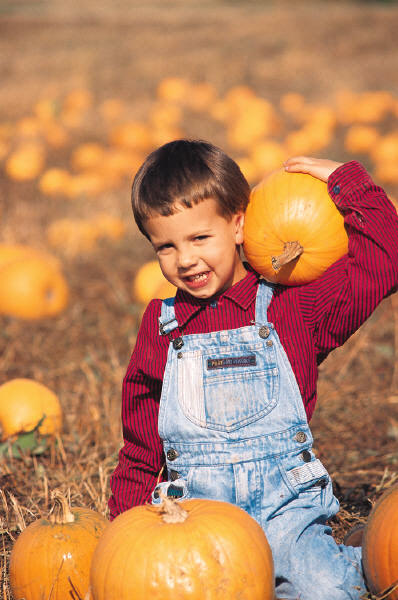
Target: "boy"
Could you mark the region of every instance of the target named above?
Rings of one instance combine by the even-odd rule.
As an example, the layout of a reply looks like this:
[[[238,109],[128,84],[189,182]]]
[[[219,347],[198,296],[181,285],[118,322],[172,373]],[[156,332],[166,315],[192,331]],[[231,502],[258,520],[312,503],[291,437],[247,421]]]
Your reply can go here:
[[[285,165],[287,171],[308,173],[328,182],[330,195],[344,215],[349,238],[349,252],[317,280],[304,286],[288,287],[269,284],[241,260],[244,214],[251,190],[236,164],[217,147],[201,141],[178,140],[163,146],[149,156],[135,176],[132,193],[133,212],[139,229],[152,243],[165,277],[178,288],[175,299],[153,300],[147,308],[124,381],[122,414],[125,442],[111,480],[112,496],[109,503],[112,518],[133,505],[160,501],[159,490],[176,498],[197,497],[217,499],[237,504],[262,524],[274,556],[277,596],[288,599],[301,598],[357,599],[365,592],[360,547],[336,545],[326,521],[339,510],[328,472],[312,452],[312,438],[308,423],[315,406],[317,366],[334,347],[340,346],[370,315],[380,300],[395,290],[398,280],[398,215],[381,188],[375,186],[361,164],[300,157],[289,159]]]

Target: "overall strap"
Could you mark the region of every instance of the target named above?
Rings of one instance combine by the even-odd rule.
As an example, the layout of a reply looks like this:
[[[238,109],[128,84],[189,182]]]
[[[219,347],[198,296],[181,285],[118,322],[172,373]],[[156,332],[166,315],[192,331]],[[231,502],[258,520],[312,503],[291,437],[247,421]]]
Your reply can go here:
[[[166,335],[178,327],[178,323],[176,319],[174,307],[174,302],[175,298],[171,297],[163,300],[161,308],[161,315],[159,318],[159,335]]]
[[[268,318],[267,311],[272,298],[274,289],[274,285],[264,279],[260,279],[259,281],[256,299],[255,316],[255,321],[263,324],[268,322]]]

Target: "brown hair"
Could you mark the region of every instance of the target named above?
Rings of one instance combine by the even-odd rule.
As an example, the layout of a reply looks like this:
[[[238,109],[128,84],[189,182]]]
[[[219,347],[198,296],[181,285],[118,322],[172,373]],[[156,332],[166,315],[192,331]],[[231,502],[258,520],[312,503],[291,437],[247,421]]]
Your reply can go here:
[[[144,226],[145,221],[154,214],[168,216],[174,213],[176,204],[190,207],[206,199],[212,198],[217,202],[220,215],[230,218],[239,211],[245,212],[249,199],[250,187],[235,161],[228,156],[219,148],[205,141],[181,139],[167,143],[150,154],[137,172],[133,181],[131,198],[134,217],[140,231],[149,239]]]

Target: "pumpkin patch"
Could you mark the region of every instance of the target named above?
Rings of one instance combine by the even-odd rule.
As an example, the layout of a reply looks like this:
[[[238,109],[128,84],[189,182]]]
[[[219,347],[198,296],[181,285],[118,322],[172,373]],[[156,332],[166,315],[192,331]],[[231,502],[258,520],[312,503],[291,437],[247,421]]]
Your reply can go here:
[[[44,2],[3,2],[0,10],[2,92],[0,98],[0,269],[2,307],[0,314],[0,390],[6,389],[5,399],[10,436],[0,441],[0,599],[8,600],[28,599],[40,573],[40,600],[54,600],[55,587],[48,588],[56,551],[43,542],[21,537],[40,517],[48,522],[34,531],[54,531],[51,491],[60,486],[70,500],[70,513],[85,505],[106,516],[110,477],[121,447],[121,385],[137,338],[140,316],[150,299],[174,296],[176,290],[163,278],[157,263],[136,289],[138,271],[156,257],[133,223],[130,202],[131,180],[148,153],[158,145],[179,137],[200,138],[215,143],[236,160],[253,189],[295,153],[344,161],[359,160],[388,193],[398,198],[398,94],[396,85],[398,5],[390,1],[287,3],[281,2],[125,3]],[[330,525],[339,544],[352,524],[365,521],[375,497],[397,482],[398,331],[397,294],[387,298],[358,332],[323,362],[319,371],[318,407],[313,419],[320,457],[333,475],[342,511]],[[268,250],[266,278],[314,277],[311,246],[299,226]],[[111,580],[122,563],[138,579],[141,564],[146,586],[154,584],[151,578],[177,554],[172,534],[162,561],[151,549],[153,535],[142,533],[142,544],[129,559],[109,543],[106,551],[112,559]],[[62,401],[62,415],[57,402],[46,399],[44,407],[22,422],[23,396],[12,396],[7,384],[15,379],[39,382]],[[373,537],[375,575],[384,560],[391,566],[395,552],[390,531],[382,524],[383,538]],[[192,577],[201,600],[207,600],[193,554],[193,533],[182,547],[191,569],[180,571],[180,583]],[[208,512],[199,537],[209,542],[203,561],[216,580],[210,558],[218,524]],[[62,600],[90,600],[86,584],[76,583],[77,566],[62,592]],[[54,271],[67,282],[67,302],[49,315],[47,301],[58,294]],[[46,284],[38,286],[37,269],[26,275],[32,259],[45,260],[55,268]],[[230,582],[239,580],[249,551],[242,540],[240,558],[231,563]],[[13,554],[12,574],[23,586],[11,589],[10,562],[12,547],[19,541],[29,549],[28,558]],[[25,296],[14,282],[20,269],[31,288]],[[161,600],[167,589],[168,577],[159,575],[157,589]],[[142,547],[149,548],[147,567],[135,560]],[[263,230],[263,217],[251,227],[252,240]],[[156,347],[147,362],[149,370],[159,360]],[[290,245],[292,263],[272,268],[285,258]],[[92,558],[82,554],[75,560],[86,568]],[[368,594],[381,594],[389,583],[382,582]],[[106,600],[120,600],[117,588],[111,589]],[[221,592],[219,600],[238,600]],[[211,309],[208,316],[217,321],[217,309]],[[156,531],[165,527],[157,516]],[[147,448],[142,447],[142,460],[147,461]],[[82,551],[88,545],[78,534]],[[333,261],[329,242],[325,254]],[[147,410],[144,397],[137,408]],[[298,360],[307,358],[298,348]]]

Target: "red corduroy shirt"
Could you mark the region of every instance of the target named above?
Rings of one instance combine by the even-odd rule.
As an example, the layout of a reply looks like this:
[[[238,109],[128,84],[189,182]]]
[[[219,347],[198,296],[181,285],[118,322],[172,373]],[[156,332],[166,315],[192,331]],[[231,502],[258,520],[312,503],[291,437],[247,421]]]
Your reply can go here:
[[[273,323],[292,366],[302,397],[307,416],[311,418],[316,402],[317,367],[331,350],[343,344],[371,314],[382,299],[394,291],[398,284],[398,219],[396,211],[382,189],[374,184],[367,172],[359,163],[352,161],[341,166],[329,177],[328,186],[329,194],[344,216],[349,242],[348,254],[336,262],[318,279],[308,284],[294,287],[276,285],[268,312],[269,321]],[[169,343],[168,337],[159,335],[158,324],[162,301],[156,298],[147,306],[123,383],[122,402],[122,417],[124,444],[120,451],[118,464],[111,478],[110,519],[130,507],[148,502],[164,461],[162,442],[157,429],[159,403]],[[176,292],[175,313],[183,335],[238,328],[249,325],[255,317],[255,302],[259,275],[249,269],[247,276],[214,300],[200,301],[181,291]],[[172,336],[177,337],[181,332],[177,329]]]

